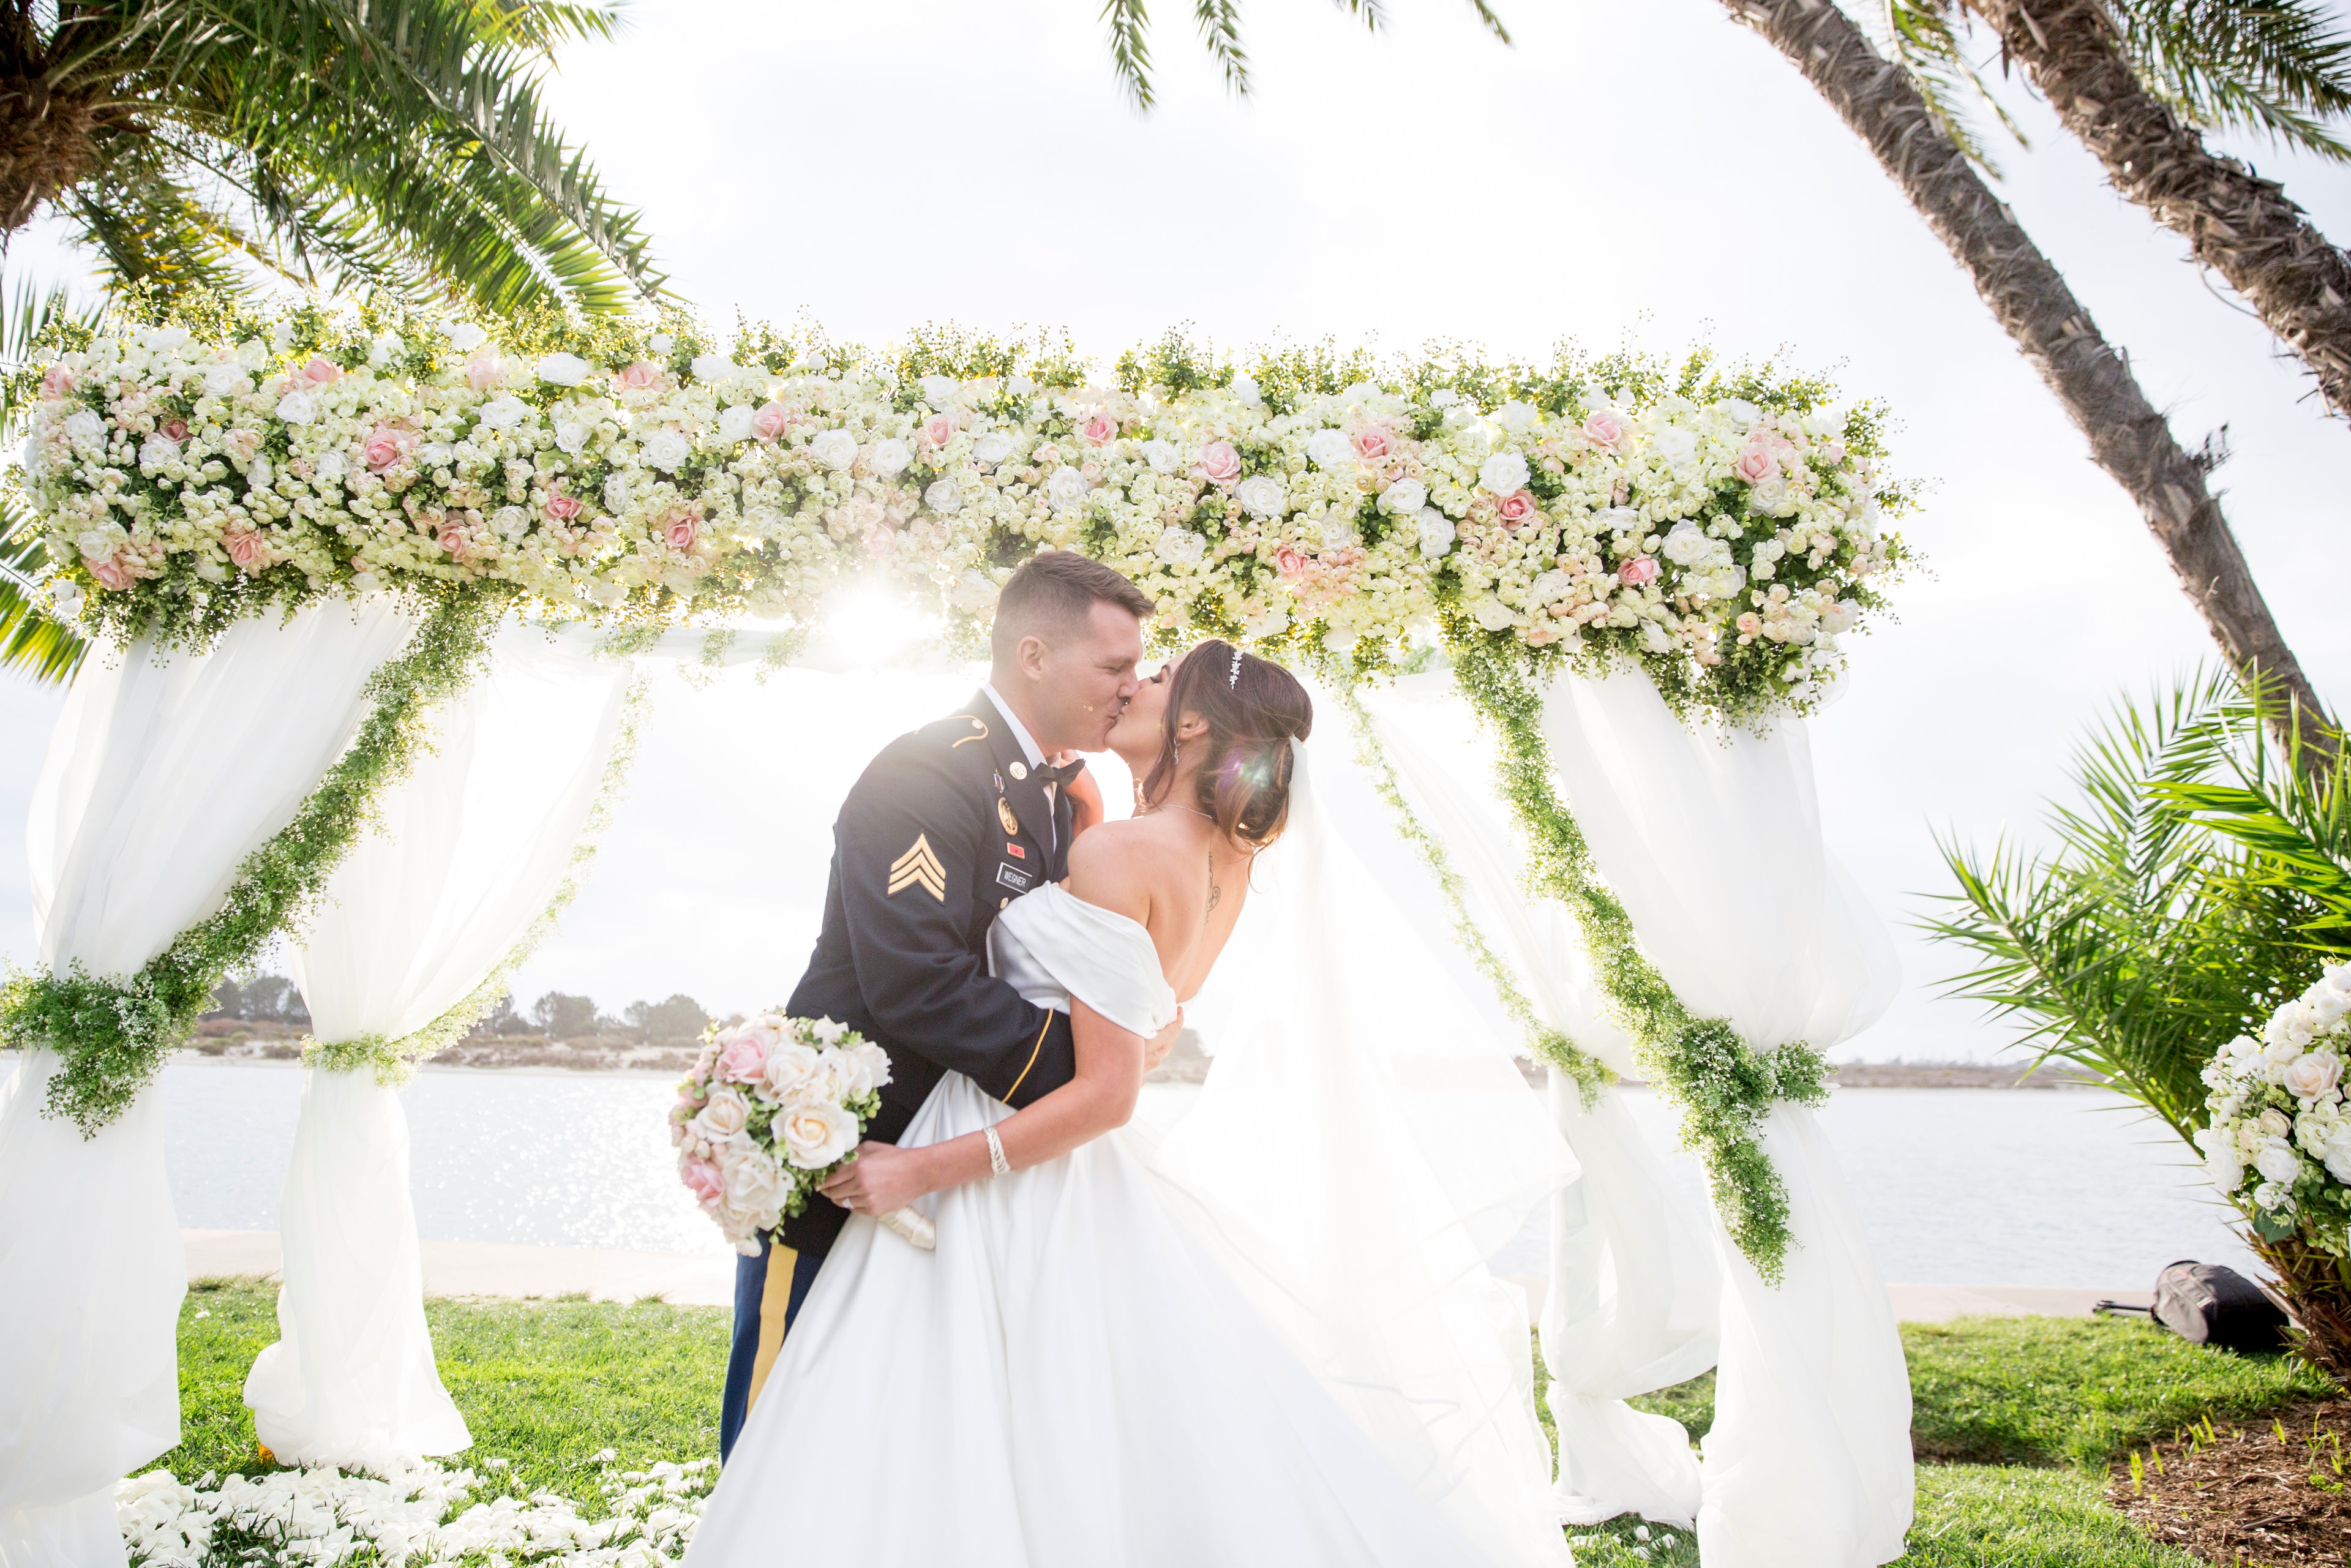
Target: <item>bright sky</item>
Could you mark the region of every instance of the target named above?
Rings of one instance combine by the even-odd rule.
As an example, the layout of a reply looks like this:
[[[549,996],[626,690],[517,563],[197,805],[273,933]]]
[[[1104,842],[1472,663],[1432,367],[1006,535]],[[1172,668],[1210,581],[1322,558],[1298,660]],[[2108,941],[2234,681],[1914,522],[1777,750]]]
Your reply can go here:
[[[1706,336],[1728,355],[1791,353],[1896,409],[1898,468],[1930,482],[1926,509],[1905,528],[1928,565],[1900,590],[1901,622],[1855,643],[1850,695],[1813,726],[1832,841],[1898,931],[1909,985],[1893,1012],[1844,1054],[1914,1060],[1988,1054],[2002,1038],[1933,989],[1953,957],[1901,929],[1946,883],[1931,834],[2030,833],[2079,729],[2117,691],[2141,689],[2209,655],[2204,633],[2137,516],[1897,191],[1790,66],[1707,0],[1503,6],[1518,47],[1496,45],[1458,5],[1398,0],[1388,36],[1370,38],[1331,5],[1248,5],[1256,100],[1229,100],[1172,3],[1157,37],[1161,107],[1139,118],[1117,98],[1091,4],[674,0],[643,7],[620,44],[570,53],[552,93],[560,120],[590,146],[612,191],[643,205],[674,287],[714,318],[816,316],[839,336],[885,340],[913,323],[1069,327],[1102,361],[1177,321],[1225,343],[1328,335],[1401,350],[1440,337],[1535,357],[1561,340],[1675,349]],[[722,1009],[782,996],[805,959],[836,796],[881,739],[961,698],[967,682],[903,678],[883,697],[795,674],[768,687],[667,684],[633,791],[586,894],[517,988],[585,989],[609,1008],[683,989]],[[2261,328],[2182,262],[2180,246],[2103,187],[2094,164],[2019,95],[2035,152],[2003,149],[2008,198],[2190,444],[2225,423],[2237,455],[2218,477],[2257,576],[2321,693],[2351,702],[2342,475],[2351,444]],[[31,956],[20,824],[57,697],[0,676],[0,955]],[[2351,236],[2351,176],[2247,147],[2336,237]],[[748,758],[761,788],[739,792],[712,777],[718,757]],[[64,265],[38,245],[19,247],[19,267]]]

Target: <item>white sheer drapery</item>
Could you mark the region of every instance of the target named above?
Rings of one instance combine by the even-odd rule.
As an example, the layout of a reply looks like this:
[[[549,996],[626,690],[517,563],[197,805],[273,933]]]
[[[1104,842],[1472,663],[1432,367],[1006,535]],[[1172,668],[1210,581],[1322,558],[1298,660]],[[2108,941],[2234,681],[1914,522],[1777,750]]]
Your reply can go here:
[[[381,804],[378,824],[335,873],[320,912],[289,956],[319,1040],[396,1040],[424,1027],[474,991],[532,926],[566,875],[618,735],[631,667],[512,626],[497,638],[486,672],[436,721],[434,751]],[[423,1312],[420,1252],[410,1183],[408,1132],[399,1091],[367,1069],[308,1071],[279,1218],[285,1275],[277,1306],[281,1340],[260,1352],[245,1386],[260,1439],[286,1462],[357,1465],[463,1450],[471,1437],[438,1378]]]
[[[1626,1399],[1698,1376],[1716,1362],[1720,1288],[1703,1206],[1679,1186],[1612,1088],[1587,1107],[1579,1085],[1554,1072],[1550,1094],[1554,1125],[1573,1149],[1583,1175],[1552,1200],[1550,1281],[1541,1318],[1541,1335],[1559,1449],[1554,1500],[1564,1521],[1586,1524],[1630,1511],[1661,1521],[1692,1523],[1700,1503],[1700,1470],[1685,1429],[1670,1417],[1632,1410]],[[1554,901],[1531,899],[1520,886],[1525,851],[1493,787],[1493,745],[1447,674],[1410,677],[1364,696],[1366,710],[1411,807],[1444,845],[1473,918],[1510,969],[1541,1019],[1622,1074],[1637,1075],[1629,1037],[1607,1019],[1571,914]]]
[[[1645,952],[1696,1016],[1726,1018],[1757,1049],[1800,1041],[1823,1052],[1865,1027],[1892,1000],[1899,973],[1886,930],[1824,847],[1805,726],[1782,718],[1765,735],[1683,726],[1639,672],[1594,680],[1562,674],[1548,685],[1541,721],[1564,798],[1588,839],[1599,869],[1631,916]],[[1907,1369],[1890,1306],[1817,1120],[1808,1108],[1782,1104],[1769,1115],[1763,1145],[1790,1190],[1792,1239],[1782,1285],[1767,1284],[1717,1226],[1724,1281],[1715,1424],[1703,1444],[1704,1497],[1696,1527],[1707,1568],[1868,1568],[1901,1556],[1913,1500]]]
[[[1154,1154],[1153,1167],[1189,1201],[1237,1283],[1405,1478],[1498,1565],[1560,1564],[1568,1558],[1548,1500],[1548,1455],[1534,1412],[1524,1291],[1490,1275],[1486,1261],[1575,1167],[1502,1042],[1489,1038],[1434,956],[1407,931],[1371,875],[1323,824],[1301,755],[1288,832],[1253,868],[1251,902],[1192,1019],[1216,1061],[1197,1103]]]
[[[206,653],[161,653],[142,641],[118,653],[96,650],[78,677],[55,731],[29,813],[26,847],[42,963],[59,973],[77,962],[102,976],[131,975],[220,903],[245,856],[285,825],[365,717],[367,677],[403,644],[414,623],[388,599],[314,606],[282,624],[273,618],[239,622]],[[0,1107],[0,1562],[11,1568],[85,1568],[124,1561],[111,1499],[116,1479],[178,1441],[175,1321],[186,1278],[162,1154],[162,1118],[152,1089],[93,1139],[40,1113],[57,1056],[34,1051],[22,1061]]]

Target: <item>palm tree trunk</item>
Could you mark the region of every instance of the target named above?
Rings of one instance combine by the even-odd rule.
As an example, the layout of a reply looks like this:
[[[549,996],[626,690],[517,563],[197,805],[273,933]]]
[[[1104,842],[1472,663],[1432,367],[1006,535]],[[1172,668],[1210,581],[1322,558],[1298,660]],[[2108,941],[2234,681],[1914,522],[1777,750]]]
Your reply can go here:
[[[1938,125],[1906,71],[1879,55],[1858,26],[1831,0],[1723,0],[1733,16],[1765,37],[1794,64],[1868,147],[1973,281],[1982,298],[2089,442],[2094,459],[2131,496],[2227,659],[2242,674],[2258,673],[2314,715],[2325,712],[2273,621],[2207,480],[2206,465],[2181,447],[2140,388],[2123,356],[2105,340],[2062,277]]]
[[[2188,240],[2193,257],[2216,270],[2305,363],[2335,415],[2351,418],[2351,257],[2331,244],[2276,183],[2260,178],[2243,164],[2209,151],[2199,134],[2145,87],[2122,50],[2113,23],[2096,0],[1967,0],[2000,35],[2008,56],[2021,63],[2067,128],[2101,162],[2115,190]]]

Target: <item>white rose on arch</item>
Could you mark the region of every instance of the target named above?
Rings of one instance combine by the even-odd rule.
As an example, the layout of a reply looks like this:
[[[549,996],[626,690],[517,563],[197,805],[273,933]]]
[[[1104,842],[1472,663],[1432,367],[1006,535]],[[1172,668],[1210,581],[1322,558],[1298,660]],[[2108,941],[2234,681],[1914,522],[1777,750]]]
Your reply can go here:
[[[548,384],[569,387],[580,384],[587,376],[590,367],[585,360],[568,352],[557,352],[539,359],[533,370],[537,379]]]
[[[318,401],[315,394],[306,390],[297,390],[280,398],[275,411],[277,418],[287,424],[298,427],[308,426],[316,418],[318,413]]]
[[[450,346],[456,352],[465,353],[486,341],[487,335],[484,329],[475,323],[460,321],[448,325],[445,334]]]
[[[1140,453],[1155,473],[1164,475],[1173,473],[1180,461],[1179,449],[1165,440],[1155,438],[1142,444]]]
[[[945,476],[935,481],[925,489],[923,496],[924,504],[935,512],[944,515],[952,515],[959,511],[963,504],[963,497],[959,483],[952,476]]]
[[[1487,490],[1497,495],[1508,496],[1525,486],[1530,477],[1530,469],[1525,458],[1517,453],[1502,452],[1488,457],[1479,470],[1479,484]]]
[[[2343,1060],[2331,1051],[2318,1050],[2299,1057],[2284,1067],[2282,1085],[2290,1092],[2304,1100],[2314,1100],[2333,1090],[2342,1079]]]
[[[1671,465],[1678,465],[1689,462],[1696,455],[1697,437],[1694,433],[1671,425],[1660,425],[1651,435],[1652,448],[1660,459]]]
[[[1187,566],[1196,564],[1205,557],[1207,541],[1202,534],[1171,525],[1163,530],[1155,547],[1155,554],[1159,560],[1172,566]]]
[[[1064,514],[1080,509],[1085,505],[1092,489],[1083,473],[1076,466],[1065,465],[1055,469],[1043,486],[1045,497],[1053,512]]]
[[[959,576],[950,593],[950,600],[956,607],[975,614],[988,609],[996,603],[999,591],[998,585],[977,569],[967,567]]]
[[[1458,536],[1456,526],[1442,511],[1434,507],[1424,506],[1417,514],[1416,518],[1419,549],[1424,558],[1434,560],[1449,553]]]
[[[1426,501],[1427,492],[1426,483],[1408,476],[1395,481],[1380,493],[1377,504],[1381,511],[1398,515],[1417,513]]]
[[[1675,564],[1687,568],[1698,566],[1707,559],[1714,545],[1694,519],[1683,519],[1674,525],[1662,543],[1660,553]]]
[[[1320,468],[1333,471],[1355,466],[1357,459],[1353,447],[1343,431],[1326,427],[1316,432],[1305,444],[1307,456]]]
[[[993,466],[1001,463],[1011,455],[1014,444],[1010,438],[999,432],[992,432],[980,435],[973,444],[973,456],[982,466]]]
[[[2290,1186],[2301,1174],[2302,1166],[2299,1158],[2283,1139],[2273,1138],[2266,1141],[2253,1161],[2255,1170],[2268,1181],[2283,1186]]]
[[[747,403],[736,403],[720,412],[716,427],[717,440],[729,444],[737,444],[751,438],[756,411]]]
[[[1288,512],[1289,501],[1286,490],[1280,482],[1268,476],[1259,475],[1242,480],[1235,489],[1235,497],[1248,513],[1262,520],[1277,520]]]
[[[232,361],[213,365],[205,371],[203,382],[205,392],[214,396],[229,396],[251,391],[251,378],[243,366]]]
[[[910,465],[913,460],[912,450],[904,441],[893,437],[884,439],[874,445],[869,458],[869,465],[875,474],[885,478],[893,478]]]
[[[478,413],[479,423],[490,430],[504,430],[512,428],[520,423],[528,412],[528,407],[520,399],[510,394],[504,394],[480,406]]]
[[[63,431],[68,439],[78,446],[101,443],[106,436],[107,425],[104,418],[92,410],[81,407],[68,416],[63,424]],[[306,411],[314,408],[314,402],[306,401],[303,406]],[[297,423],[308,423],[310,414],[306,412],[304,419]],[[309,394],[298,393],[288,396],[302,396],[307,400]],[[282,399],[280,405],[281,418],[283,414],[284,402]]]
[[[1473,610],[1473,616],[1479,625],[1489,632],[1499,632],[1507,630],[1518,622],[1517,614],[1495,597],[1488,596],[1479,600]]]
[[[957,382],[952,378],[933,373],[920,378],[917,384],[927,405],[935,410],[943,410],[948,407],[957,392]]]
[[[811,456],[826,468],[835,471],[846,470],[856,461],[859,444],[850,432],[837,427],[821,432],[810,442],[808,449]]]
[[[690,442],[683,433],[673,429],[664,428],[652,433],[643,439],[640,451],[642,458],[648,465],[665,473],[673,472],[690,456],[692,449]]]

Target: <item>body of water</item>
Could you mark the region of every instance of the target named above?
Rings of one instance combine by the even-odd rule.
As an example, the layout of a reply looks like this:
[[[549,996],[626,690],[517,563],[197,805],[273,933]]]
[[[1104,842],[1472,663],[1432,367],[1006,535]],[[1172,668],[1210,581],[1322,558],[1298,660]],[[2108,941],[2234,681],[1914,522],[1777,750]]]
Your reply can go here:
[[[2184,1145],[2115,1095],[2093,1092],[1859,1089],[1838,1092],[1822,1115],[1886,1280],[1905,1282],[2147,1288],[2164,1263],[2187,1257],[2252,1267]],[[663,1119],[673,1094],[669,1080],[653,1075],[457,1070],[421,1071],[407,1092],[418,1225],[423,1238],[721,1253],[717,1232],[676,1184]],[[161,1083],[168,1118],[167,1164],[183,1227],[275,1229],[280,1185],[291,1146],[303,1076],[294,1065],[193,1061],[167,1067]],[[1545,1270],[1541,1227],[1533,1225],[1496,1260],[1502,1273],[1539,1277]],[[1660,1148],[1671,1147],[1673,1113],[1648,1092],[1627,1093],[1635,1117]],[[1194,1091],[1175,1084],[1147,1088],[1146,1116],[1173,1117]],[[1677,1157],[1677,1177],[1696,1197],[1699,1176],[1687,1157]]]

